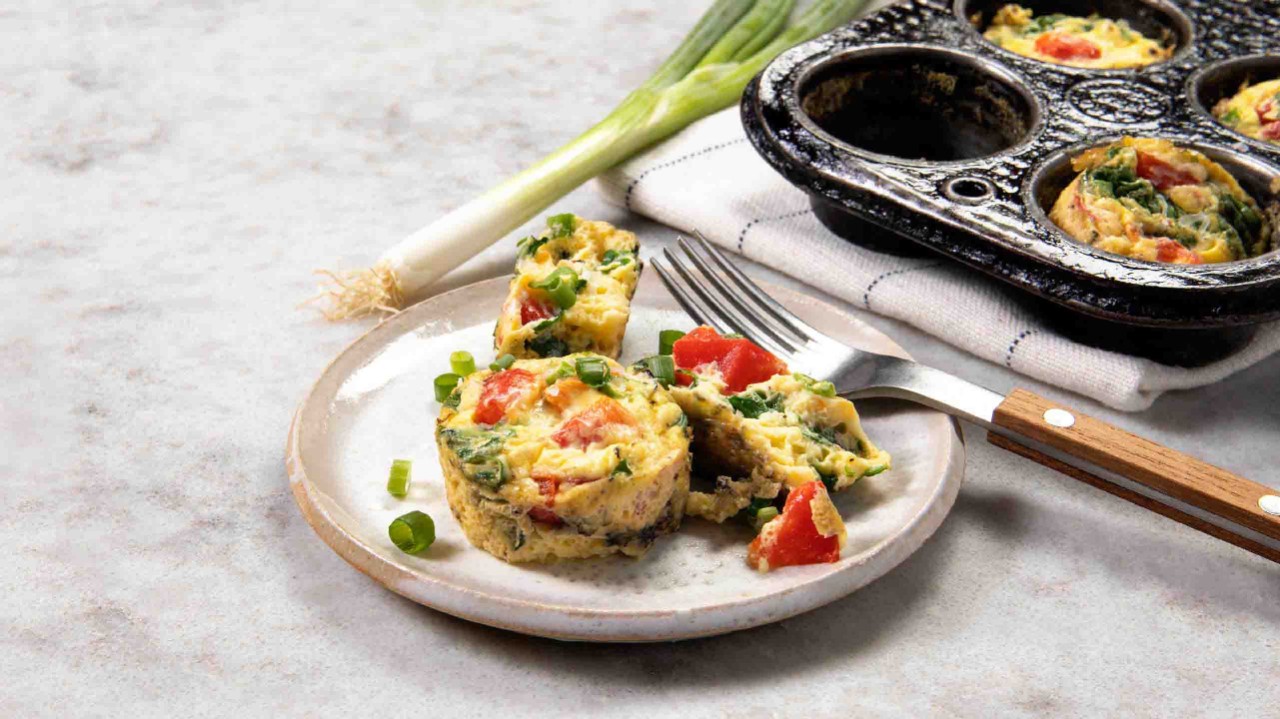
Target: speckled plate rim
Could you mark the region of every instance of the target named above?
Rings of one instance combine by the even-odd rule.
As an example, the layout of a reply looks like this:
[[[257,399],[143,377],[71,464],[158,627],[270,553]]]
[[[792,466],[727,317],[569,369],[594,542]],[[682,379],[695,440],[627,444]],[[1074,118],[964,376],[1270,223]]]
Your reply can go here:
[[[435,315],[435,309],[462,294],[491,291],[494,285],[506,286],[507,278],[493,278],[430,297],[375,326],[347,346],[329,362],[294,413],[289,429],[285,454],[285,467],[293,496],[310,528],[341,558],[382,586],[415,602],[462,619],[523,634],[572,641],[611,642],[671,641],[718,635],[784,620],[842,598],[884,575],[911,555],[936,531],[953,506],[963,479],[965,460],[963,436],[955,419],[949,421],[947,461],[926,503],[896,531],[862,553],[838,571],[767,595],[718,603],[689,610],[582,609],[491,594],[434,577],[397,564],[344,527],[340,518],[325,505],[332,502],[308,477],[302,454],[302,419],[327,378],[346,356],[413,330]],[[865,332],[879,336],[905,358],[910,356],[888,337],[824,301],[774,285],[761,283],[768,293],[803,316],[813,312],[834,314]]]

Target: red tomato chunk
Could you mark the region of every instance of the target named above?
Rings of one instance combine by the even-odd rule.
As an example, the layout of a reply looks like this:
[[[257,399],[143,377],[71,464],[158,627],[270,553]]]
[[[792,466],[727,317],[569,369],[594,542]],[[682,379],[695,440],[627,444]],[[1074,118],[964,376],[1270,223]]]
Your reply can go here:
[[[708,364],[716,364],[730,393],[742,392],[749,384],[760,382],[787,371],[786,364],[770,353],[744,338],[728,338],[720,336],[714,329],[704,326],[693,330],[673,344],[673,359],[679,369],[690,370]],[[681,375],[677,372],[677,380],[680,384]]]
[[[1168,163],[1158,158],[1143,152],[1138,152],[1136,172],[1138,176],[1149,180],[1157,189],[1164,190],[1171,187],[1197,183],[1197,179],[1191,174],[1180,170]]]
[[[815,480],[792,490],[785,503],[782,514],[769,524],[778,523],[777,528],[762,532],[748,547],[748,560],[751,565],[758,568],[764,559],[770,569],[786,566],[837,562],[840,556],[840,539],[836,536],[824,537],[818,531],[813,520],[810,502],[820,494],[825,495],[827,491],[821,482]]]
[[[486,377],[473,417],[477,423],[492,425],[502,420],[510,406],[536,388],[539,380],[531,373],[521,369],[509,369]]]
[[[525,300],[521,307],[521,321],[522,325],[532,322],[550,318],[555,315],[555,307],[549,303],[536,298],[530,297]]]
[[[552,434],[552,438],[560,447],[577,446],[583,447],[603,439],[608,428],[614,425],[635,426],[635,420],[625,407],[610,398],[602,398],[567,420]]]
[[[1051,31],[1040,36],[1035,43],[1035,49],[1041,53],[1062,60],[1085,59],[1097,59],[1102,55],[1099,47],[1087,39],[1077,37],[1061,31]]]

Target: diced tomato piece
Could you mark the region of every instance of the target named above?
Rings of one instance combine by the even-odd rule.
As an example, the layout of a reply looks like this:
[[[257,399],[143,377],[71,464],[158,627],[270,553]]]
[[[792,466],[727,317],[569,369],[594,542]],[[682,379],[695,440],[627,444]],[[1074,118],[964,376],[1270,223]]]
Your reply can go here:
[[[1101,49],[1094,43],[1084,38],[1077,37],[1062,31],[1051,31],[1040,36],[1035,43],[1035,49],[1042,54],[1061,60],[1086,59],[1098,59],[1101,55]]]
[[[528,514],[534,521],[555,527],[563,524],[563,520],[550,509],[541,507],[534,507],[529,510]]]
[[[693,384],[694,376],[689,372],[682,370],[677,370],[675,373],[675,380],[677,385],[684,386],[689,386]]]
[[[569,377],[558,381],[546,390],[543,397],[547,402],[562,412],[571,406],[575,398],[591,388],[576,377]]]
[[[531,373],[521,369],[510,369],[490,375],[485,381],[473,416],[476,422],[490,425],[495,424],[504,418],[509,407],[536,388],[539,380]]]
[[[1198,253],[1185,247],[1177,241],[1167,238],[1158,238],[1157,243],[1157,260],[1164,262],[1183,264],[1203,264],[1203,259]]]
[[[813,520],[811,502],[820,494],[825,496],[827,492],[821,481],[815,480],[792,490],[786,500],[782,514],[770,522],[748,547],[748,561],[752,566],[760,568],[762,559],[769,569],[786,566],[837,562],[840,556],[840,538],[836,535],[825,537],[820,534]]]
[[[550,303],[534,297],[527,297],[521,307],[521,321],[522,325],[532,322],[550,318],[555,316],[556,312],[556,307]]]
[[[719,335],[711,327],[699,327],[673,343],[673,358],[676,366],[682,369],[692,369],[710,363],[717,364],[730,393],[740,392],[749,384],[764,381],[787,370],[786,364],[770,353],[744,338],[726,338]],[[687,384],[678,371],[676,380],[680,384]]]
[[[1172,165],[1152,155],[1138,151],[1136,172],[1138,176],[1149,180],[1156,188],[1161,190],[1180,185],[1194,184],[1199,182],[1194,175],[1176,168]]]
[[[679,368],[690,369],[709,363],[716,362],[725,356],[733,347],[736,340],[722,337],[711,327],[701,326],[689,332],[674,343],[672,352],[674,362]]]
[[[603,439],[607,428],[614,425],[634,426],[636,422],[634,418],[621,404],[608,397],[599,400],[567,420],[552,434],[552,438],[560,447],[577,446],[585,446]]]
[[[1260,133],[1260,138],[1268,140],[1280,140],[1280,121],[1263,124]]]
[[[1255,107],[1255,111],[1258,117],[1260,123],[1264,125],[1275,122],[1280,121],[1280,105],[1275,98],[1268,98],[1261,102]]]
[[[767,380],[776,375],[787,371],[787,365],[768,352],[746,340],[741,340],[739,344],[726,355],[719,363],[728,393],[735,393],[744,390],[748,385]]]

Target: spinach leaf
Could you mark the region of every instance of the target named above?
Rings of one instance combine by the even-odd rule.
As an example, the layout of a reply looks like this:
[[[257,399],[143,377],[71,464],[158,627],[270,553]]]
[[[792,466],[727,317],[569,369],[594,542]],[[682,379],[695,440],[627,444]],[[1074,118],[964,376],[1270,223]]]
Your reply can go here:
[[[520,240],[517,245],[519,258],[532,257],[537,251],[537,250],[548,242],[550,238],[542,237],[530,236]]]
[[[501,450],[506,438],[510,436],[510,432],[489,431],[471,428],[461,429],[450,429],[441,429],[441,434],[448,449],[458,456],[464,463],[474,464],[481,463],[498,454]]]
[[[735,395],[727,398],[728,402],[739,414],[750,419],[756,419],[767,412],[782,411],[783,397],[777,394],[766,396],[760,391]]]
[[[803,436],[810,440],[825,444],[837,444],[836,439],[836,430],[833,428],[811,427],[802,427],[802,432]]]
[[[569,349],[567,344],[563,341],[549,334],[543,334],[530,339],[526,341],[526,345],[529,350],[544,358],[553,357],[559,357],[569,354]]]

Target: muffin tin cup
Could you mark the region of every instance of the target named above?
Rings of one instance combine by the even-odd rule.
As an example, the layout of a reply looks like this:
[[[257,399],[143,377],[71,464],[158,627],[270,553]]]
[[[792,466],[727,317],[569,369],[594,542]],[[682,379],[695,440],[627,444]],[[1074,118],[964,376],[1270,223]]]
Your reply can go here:
[[[1200,151],[1224,165],[1263,206],[1275,204],[1280,182],[1280,147],[1250,141],[1214,120],[1208,111],[1237,77],[1265,80],[1280,75],[1280,61],[1255,49],[1272,44],[1280,23],[1280,0],[1259,3],[1141,0],[1023,3],[1039,12],[1058,11],[1126,18],[1138,29],[1178,44],[1172,58],[1143,68],[1101,71],[1055,65],[1012,54],[983,39],[967,18],[987,19],[1002,2],[914,0],[889,6],[862,20],[782,54],[747,87],[741,109],[748,138],[767,161],[811,197],[816,217],[841,237],[893,254],[940,253],[1014,286],[1065,333],[1089,343],[1184,365],[1215,360],[1247,340],[1256,324],[1280,319],[1280,252],[1235,262],[1194,266],[1157,263],[1107,253],[1074,240],[1047,219],[1047,209],[1071,177],[1069,157],[1126,135],[1163,138]]]

